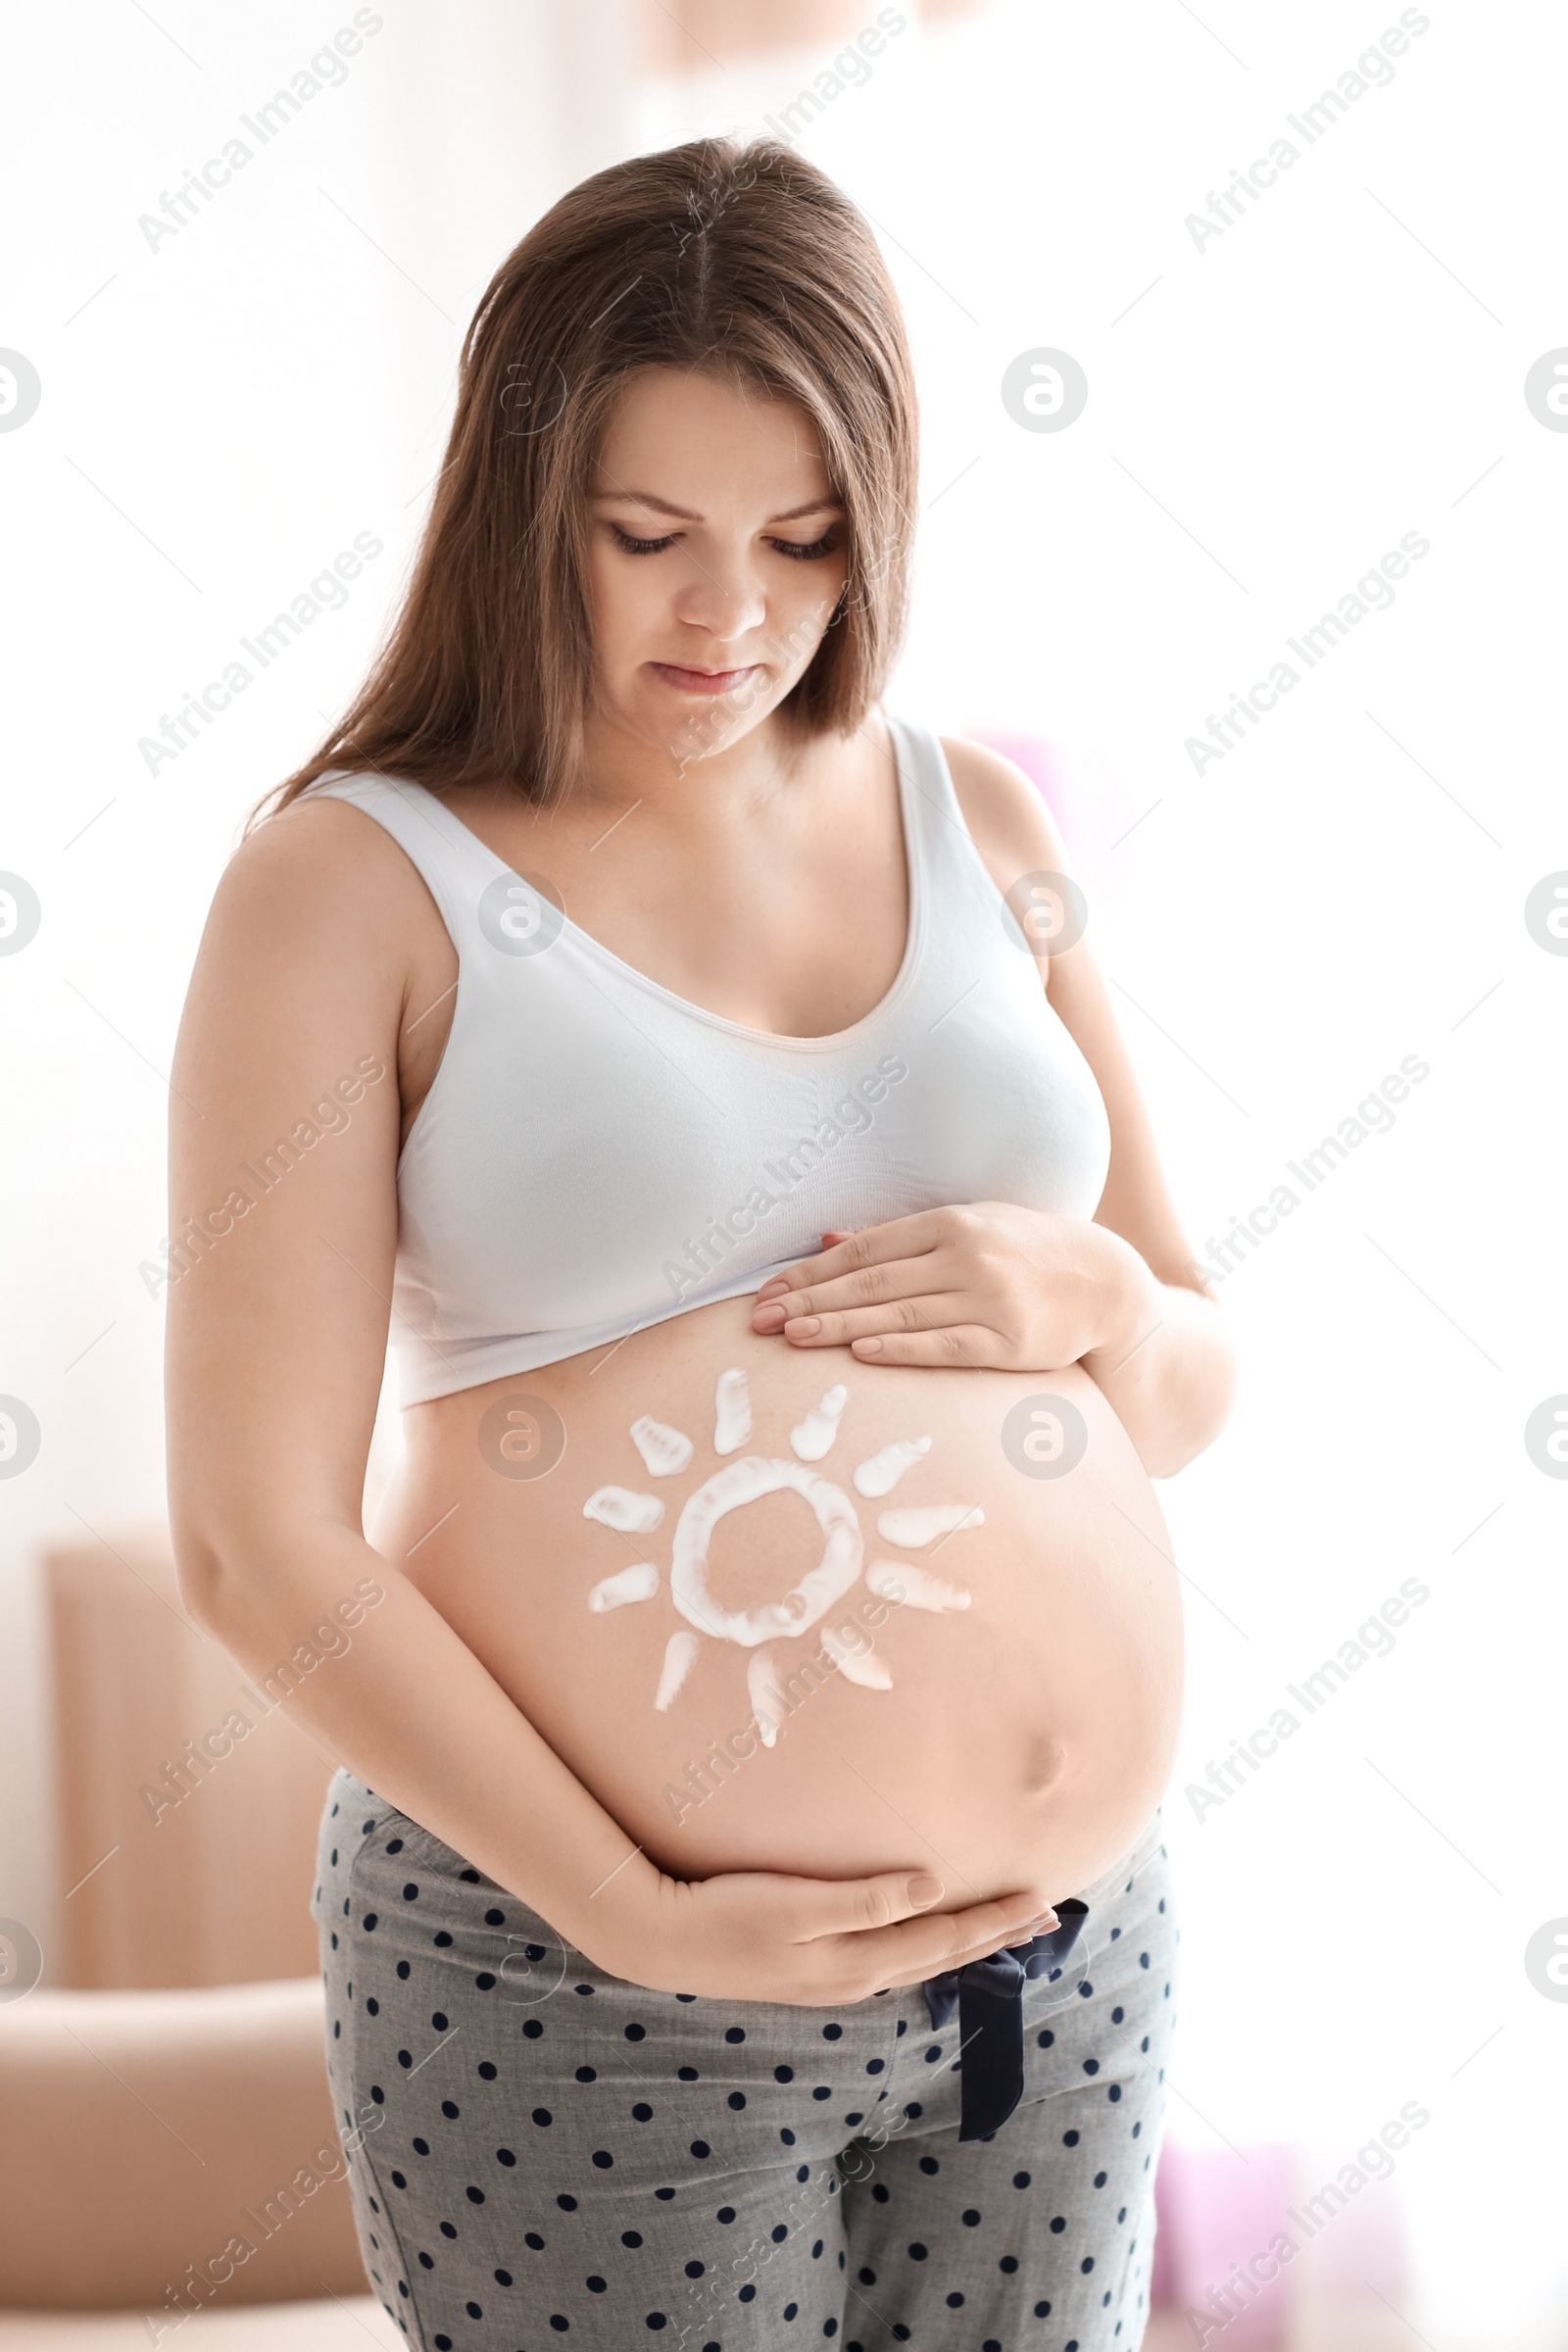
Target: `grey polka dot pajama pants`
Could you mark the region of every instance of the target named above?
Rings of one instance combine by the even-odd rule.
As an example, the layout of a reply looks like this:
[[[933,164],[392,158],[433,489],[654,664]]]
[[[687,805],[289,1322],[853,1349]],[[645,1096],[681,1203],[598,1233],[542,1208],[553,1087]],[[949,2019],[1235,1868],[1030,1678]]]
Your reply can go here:
[[[367,2268],[378,2296],[419,2352],[620,2352],[651,2339],[682,2352],[754,2352],[829,2341],[837,2352],[1132,2352],[1144,2336],[1153,2230],[1152,2185],[1173,2010],[1175,1924],[1158,1816],[1120,1867],[1084,1891],[1089,1915],[1065,1965],[1023,1985],[1023,2101],[992,2137],[959,2142],[959,2016],[936,2033],[919,1984],[824,2010],[649,1991],[607,1975],[448,1847],[340,1770],[327,1792],[315,1899],[327,1990],[328,2061]]]

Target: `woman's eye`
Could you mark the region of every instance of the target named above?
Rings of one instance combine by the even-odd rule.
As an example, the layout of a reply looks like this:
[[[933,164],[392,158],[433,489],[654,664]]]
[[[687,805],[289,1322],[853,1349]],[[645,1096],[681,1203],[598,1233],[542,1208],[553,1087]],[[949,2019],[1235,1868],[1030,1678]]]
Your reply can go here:
[[[835,551],[836,542],[831,531],[808,543],[796,542],[775,538],[768,542],[776,551],[795,561],[804,562],[821,560]],[[623,552],[635,555],[650,555],[662,552],[675,543],[676,533],[660,537],[638,537],[612,521],[611,528],[615,545]]]
[[[673,544],[673,534],[659,538],[640,538],[629,533],[613,522],[612,528],[615,542],[622,551],[639,555],[645,555],[660,552]]]

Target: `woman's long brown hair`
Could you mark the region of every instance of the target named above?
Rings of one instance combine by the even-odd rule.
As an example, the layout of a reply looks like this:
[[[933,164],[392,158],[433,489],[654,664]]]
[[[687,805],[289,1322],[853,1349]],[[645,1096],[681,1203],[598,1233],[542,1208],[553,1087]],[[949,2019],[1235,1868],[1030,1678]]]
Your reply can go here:
[[[918,416],[900,305],[865,219],[824,173],[778,142],[707,139],[613,166],[574,187],[536,223],[494,275],[464,341],[456,415],[428,523],[401,609],[359,695],[315,755],[263,801],[251,822],[285,807],[328,771],[376,770],[434,789],[502,781],[535,802],[558,797],[576,771],[592,683],[592,643],[584,574],[593,464],[612,406],[631,371],[654,365],[722,374],[799,403],[813,418],[848,534],[849,583],[824,638],[779,713],[799,735],[853,730],[882,689],[904,630],[915,490]]]

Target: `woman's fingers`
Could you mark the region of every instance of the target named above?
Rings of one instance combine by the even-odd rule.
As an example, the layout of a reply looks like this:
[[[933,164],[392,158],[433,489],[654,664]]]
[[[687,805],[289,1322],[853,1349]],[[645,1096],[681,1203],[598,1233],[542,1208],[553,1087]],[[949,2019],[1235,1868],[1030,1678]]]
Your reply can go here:
[[[854,1937],[858,1948],[870,1948],[880,1936],[919,1936],[921,1951],[941,1949],[944,1940],[992,1934],[997,1928],[1028,1923],[1050,1905],[1040,1888],[1029,1888],[954,1910],[932,1911],[949,1890],[938,1873],[903,1870],[841,1882],[807,1879],[785,1880],[798,1905],[799,1922],[791,1938],[805,1946],[826,1936]]]
[[[1026,1939],[1052,1917],[1049,1900],[1039,1886],[948,1912],[935,1910],[947,1891],[939,1875],[906,1869],[839,1883],[773,1873],[730,1873],[706,1882],[659,1881],[659,1901],[632,1971],[633,1981],[732,1998],[760,1998],[809,2008],[863,1999],[884,1988],[914,1984]]]
[[[821,1238],[824,1250],[852,1238],[857,1229],[831,1229],[824,1232]]]
[[[840,1947],[837,1955],[858,1978],[864,1969],[875,1972],[875,1986],[918,1981],[1027,1936],[1036,1920],[1051,1910],[1042,1888],[1027,1889],[948,1912],[930,1911],[946,1890],[935,1874],[886,1873],[852,1882],[808,1882],[815,1898],[808,1906],[801,1941],[808,1946],[832,1938]]]
[[[868,1967],[874,1978],[873,1990],[922,1982],[1028,1938],[1039,1919],[1050,1914],[1050,1905],[1037,1893],[975,1905],[961,1912],[905,1922],[895,1927],[853,1936],[842,1954],[846,1966],[861,1984]]]
[[[770,1300],[788,1291],[832,1281],[864,1268],[927,1254],[943,1243],[954,1240],[964,1210],[950,1208],[924,1210],[881,1225],[858,1229],[770,1280],[758,1294],[759,1301]]]
[[[931,1251],[918,1256],[903,1256],[873,1265],[807,1280],[804,1268],[775,1279],[787,1287],[759,1293],[756,1312],[775,1329],[782,1318],[847,1310],[916,1297],[935,1288],[934,1277],[950,1269],[938,1266]]]
[[[891,1298],[886,1304],[858,1306],[837,1311],[811,1311],[790,1317],[782,1327],[784,1339],[795,1347],[846,1346],[862,1337],[924,1333],[974,1324],[980,1302],[969,1295],[928,1287],[922,1294]]]
[[[788,1882],[799,1899],[800,1919],[794,1938],[805,1944],[823,1936],[883,1930],[930,1909],[945,1893],[944,1880],[932,1872],[901,1870],[842,1882],[800,1878]]]
[[[868,1337],[852,1341],[852,1351],[858,1359],[892,1365],[973,1368],[982,1367],[1013,1369],[1013,1364],[999,1333],[970,1323],[925,1331]]]

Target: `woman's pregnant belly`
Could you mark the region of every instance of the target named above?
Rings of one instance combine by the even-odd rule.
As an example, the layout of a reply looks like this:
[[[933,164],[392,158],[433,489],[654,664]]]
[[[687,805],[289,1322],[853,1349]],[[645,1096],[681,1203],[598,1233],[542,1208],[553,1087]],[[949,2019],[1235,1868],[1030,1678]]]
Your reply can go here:
[[[839,1878],[905,1866],[937,1872],[950,1908],[1038,1883],[1065,1897],[1118,1861],[1159,1801],[1172,1758],[1181,1697],[1182,1635],[1176,1573],[1156,1498],[1120,1422],[1085,1373],[891,1368],[753,1335],[748,1298],[697,1309],[602,1351],[409,1409],[407,1456],[369,1535],[419,1587],[585,1786],[662,1870],[687,1880],[746,1868]]]

